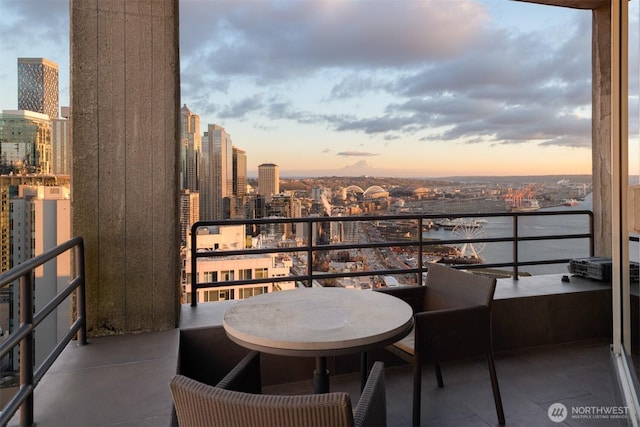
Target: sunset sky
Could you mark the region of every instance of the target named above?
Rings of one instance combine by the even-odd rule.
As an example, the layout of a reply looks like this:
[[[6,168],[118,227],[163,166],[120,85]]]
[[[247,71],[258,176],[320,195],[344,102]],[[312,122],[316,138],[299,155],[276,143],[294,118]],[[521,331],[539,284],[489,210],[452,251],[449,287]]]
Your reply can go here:
[[[235,145],[247,151],[249,172],[255,174],[259,163],[278,163],[282,176],[350,175],[407,176],[589,174],[591,170],[591,12],[502,0],[181,0],[180,5],[182,103],[201,116],[202,132],[210,122],[224,126]],[[60,105],[69,104],[69,0],[0,0],[0,109],[17,109],[17,57],[45,57],[60,64]],[[630,96],[631,170],[638,172],[638,0],[630,2]]]

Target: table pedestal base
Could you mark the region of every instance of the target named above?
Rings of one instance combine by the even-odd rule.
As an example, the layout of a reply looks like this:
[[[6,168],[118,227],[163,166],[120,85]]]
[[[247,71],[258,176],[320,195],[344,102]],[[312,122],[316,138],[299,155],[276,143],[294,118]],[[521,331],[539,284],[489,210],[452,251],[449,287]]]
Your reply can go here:
[[[314,393],[317,394],[324,393],[328,393],[330,388],[329,383],[329,373],[326,362],[326,357],[316,357],[316,369],[314,370],[313,385]]]

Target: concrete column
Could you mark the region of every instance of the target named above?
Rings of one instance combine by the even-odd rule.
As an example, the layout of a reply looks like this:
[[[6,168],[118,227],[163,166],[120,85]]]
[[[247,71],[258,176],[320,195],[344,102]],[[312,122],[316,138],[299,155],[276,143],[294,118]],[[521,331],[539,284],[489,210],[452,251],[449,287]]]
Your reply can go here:
[[[170,329],[177,326],[179,309],[179,214],[178,147],[180,115],[178,21],[178,0],[71,0],[71,90],[73,142],[72,204],[73,234],[84,237],[86,249],[87,299],[89,335],[95,336]]]
[[[593,10],[592,43],[592,159],[593,203],[595,243],[595,256],[612,256],[612,218],[611,213],[612,187],[612,170],[611,133],[612,129],[611,102],[611,17],[610,5],[607,1],[605,5]]]

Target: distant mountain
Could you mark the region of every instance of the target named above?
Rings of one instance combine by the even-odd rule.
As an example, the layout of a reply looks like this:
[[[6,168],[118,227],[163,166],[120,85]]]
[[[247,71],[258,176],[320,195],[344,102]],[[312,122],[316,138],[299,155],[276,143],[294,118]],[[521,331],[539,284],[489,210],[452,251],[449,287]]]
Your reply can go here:
[[[486,182],[489,177],[491,182],[519,183],[541,182],[554,183],[563,180],[568,180],[572,183],[591,183],[591,175],[541,175],[519,176],[435,176],[427,174],[425,170],[395,169],[389,169],[374,167],[366,160],[360,160],[352,164],[334,169],[304,169],[292,170],[280,168],[280,176],[283,178],[304,178],[327,177],[366,177],[389,178],[407,178],[423,180],[465,182]],[[253,171],[249,175],[256,178],[257,172]]]
[[[592,175],[538,175],[516,176],[435,176],[421,174],[416,171],[406,170],[399,170],[381,169],[372,167],[364,160],[353,165],[337,169],[280,170],[280,174],[281,178],[306,178],[329,177],[366,177],[389,178],[405,178],[423,180],[460,182],[486,182],[488,181],[501,183],[528,183],[535,182],[556,183],[563,180],[567,180],[571,183],[592,183]],[[630,182],[635,183],[639,180],[634,177],[630,177]]]
[[[436,179],[459,182],[482,182],[490,180],[491,182],[500,183],[528,183],[535,182],[556,183],[565,180],[570,182],[568,183],[592,183],[592,175],[588,175],[538,175],[516,176],[456,176],[440,177]]]

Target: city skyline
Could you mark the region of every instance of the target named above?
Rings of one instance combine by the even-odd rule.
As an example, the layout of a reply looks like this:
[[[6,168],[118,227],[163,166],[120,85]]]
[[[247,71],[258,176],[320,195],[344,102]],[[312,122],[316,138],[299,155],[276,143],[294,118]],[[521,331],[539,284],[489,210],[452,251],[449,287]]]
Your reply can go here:
[[[223,126],[239,147],[246,151],[248,175],[254,177],[261,163],[278,163],[282,176],[361,175],[404,176],[591,174],[591,83],[591,12],[502,0],[410,1],[397,3],[388,1],[206,2],[184,0],[180,3],[182,103],[200,116],[203,130],[209,123]],[[21,57],[44,57],[60,64],[60,105],[68,105],[68,2],[61,0],[12,2],[1,0],[0,27],[7,36],[1,43],[2,63],[15,64],[0,71],[0,110],[17,108],[16,58]],[[638,159],[637,65],[638,1],[630,2],[630,159]],[[46,21],[34,20],[45,5],[51,13]],[[37,30],[23,23],[39,22]],[[631,173],[637,173],[637,165],[630,164]]]

